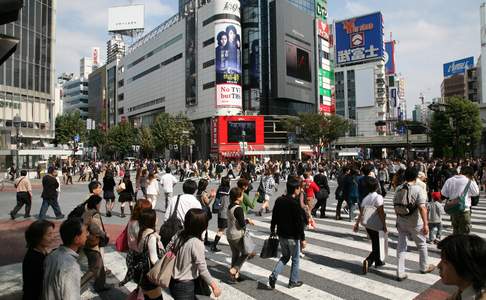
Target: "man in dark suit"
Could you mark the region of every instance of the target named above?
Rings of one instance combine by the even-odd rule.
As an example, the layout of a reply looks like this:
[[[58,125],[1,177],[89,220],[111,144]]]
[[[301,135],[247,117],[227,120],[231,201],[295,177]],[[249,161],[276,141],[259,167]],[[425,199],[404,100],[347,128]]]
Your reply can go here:
[[[48,168],[48,173],[42,178],[43,191],[41,196],[43,200],[39,214],[38,219],[44,219],[49,206],[52,206],[57,219],[61,219],[65,217],[64,216],[61,211],[58,201],[58,193],[57,189],[59,188],[59,183],[56,178],[56,169],[52,166]]]
[[[312,210],[311,213],[314,217],[317,217],[317,211],[320,207],[320,218],[325,218],[326,209],[327,201],[328,198],[330,193],[330,189],[328,184],[328,180],[325,174],[324,173],[324,169],[321,165],[318,170],[320,170],[318,174],[314,176],[314,182],[319,186],[320,190],[316,194],[317,203],[316,204]]]

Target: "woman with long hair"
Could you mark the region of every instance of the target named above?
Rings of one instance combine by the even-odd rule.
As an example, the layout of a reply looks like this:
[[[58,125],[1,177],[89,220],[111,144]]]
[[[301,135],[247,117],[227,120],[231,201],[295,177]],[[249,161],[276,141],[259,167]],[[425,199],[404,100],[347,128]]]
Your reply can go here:
[[[380,219],[382,231],[387,233],[386,218],[384,210],[384,203],[383,196],[376,192],[380,189],[380,183],[374,178],[367,175],[364,179],[364,186],[366,189],[367,194],[362,201],[361,206],[360,213],[353,229],[356,233],[358,231],[360,222],[362,221],[365,210],[374,209],[373,214],[378,214],[374,216]],[[382,267],[385,263],[380,259],[379,231],[376,230],[378,228],[371,228],[371,226],[365,227],[372,244],[372,250],[368,257],[363,262],[363,273],[366,274],[370,266],[374,263],[376,267]]]
[[[148,199],[152,204],[152,208],[155,209],[158,197],[160,192],[159,187],[159,183],[157,179],[156,178],[154,173],[150,173],[148,176],[146,192],[147,201]]]
[[[221,238],[224,233],[224,231],[227,227],[227,212],[229,204],[230,178],[226,176],[221,178],[221,182],[216,193],[216,199],[221,199],[221,207],[218,212],[218,217],[217,221],[218,225],[218,230],[213,243],[211,247],[211,251],[216,252],[220,252],[221,250],[217,246]]]
[[[209,194],[206,190],[209,183],[209,181],[208,180],[203,178],[199,180],[198,184],[198,188],[196,194],[196,198],[200,201],[202,209],[207,213],[208,221],[212,218],[212,212],[211,214],[210,204],[214,199],[216,195],[215,191],[213,189]],[[204,245],[210,245],[210,243],[208,239],[208,232],[206,229],[205,234],[204,241]]]
[[[198,278],[210,286],[215,297],[220,297],[221,291],[215,280],[211,276],[207,268],[204,245],[202,241],[202,233],[207,230],[208,222],[206,212],[201,209],[192,208],[186,213],[184,221],[184,229],[175,235],[171,242],[166,246],[166,251],[173,251],[176,255],[175,265],[169,287],[172,295],[174,299],[195,299],[195,282]]]
[[[133,185],[130,179],[130,174],[128,171],[124,176],[122,180],[120,180],[119,186],[123,183],[125,187],[123,190],[119,191],[119,200],[118,200],[121,204],[121,213],[120,217],[124,218],[125,216],[124,209],[127,202],[129,203],[130,212],[132,212],[133,211],[134,199],[135,194],[134,193]]]
[[[105,199],[106,203],[106,214],[107,218],[112,216],[112,211],[115,203],[115,199],[114,188],[116,184],[114,179],[113,172],[110,168],[105,172],[105,176],[103,178],[103,198]]]
[[[22,267],[23,289],[23,300],[34,300],[41,299],[42,295],[42,291],[44,271],[44,261],[50,250],[54,239],[54,230],[55,226],[52,222],[45,220],[37,220],[28,227],[25,233],[25,238],[27,245],[27,252],[23,260]]]

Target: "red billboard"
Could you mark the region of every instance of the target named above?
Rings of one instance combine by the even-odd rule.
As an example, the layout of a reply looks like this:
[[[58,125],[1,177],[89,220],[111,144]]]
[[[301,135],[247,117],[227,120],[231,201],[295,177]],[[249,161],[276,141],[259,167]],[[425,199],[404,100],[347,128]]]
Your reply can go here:
[[[214,117],[211,122],[211,143],[213,152],[217,152],[223,156],[230,157],[234,157],[240,155],[241,149],[240,142],[244,142],[248,144],[246,150],[249,154],[253,150],[264,150],[264,116],[220,116],[218,117]]]

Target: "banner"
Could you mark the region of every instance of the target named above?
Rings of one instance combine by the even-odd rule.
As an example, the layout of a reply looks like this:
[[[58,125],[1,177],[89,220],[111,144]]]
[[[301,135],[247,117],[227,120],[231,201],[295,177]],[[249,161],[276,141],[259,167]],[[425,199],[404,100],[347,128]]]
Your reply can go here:
[[[393,74],[396,72],[395,63],[395,41],[385,42],[385,64],[386,74],[388,75]]]

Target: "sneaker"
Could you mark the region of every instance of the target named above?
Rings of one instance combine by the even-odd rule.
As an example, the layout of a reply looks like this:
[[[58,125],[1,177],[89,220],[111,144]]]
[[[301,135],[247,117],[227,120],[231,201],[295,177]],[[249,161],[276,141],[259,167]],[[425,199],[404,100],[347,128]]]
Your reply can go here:
[[[269,285],[271,289],[275,289],[275,287],[276,279],[275,279],[271,276],[269,276]]]
[[[397,275],[396,280],[400,282],[405,280],[409,277],[406,275],[402,275],[404,276],[398,276]]]
[[[430,273],[434,271],[436,267],[435,265],[430,264],[427,268],[426,270],[422,270],[420,271],[423,275],[424,274]]]
[[[211,251],[217,253],[217,252],[221,252],[221,249],[218,248],[214,246],[212,248],[211,246]]]
[[[289,290],[290,288],[299,287],[303,285],[303,282],[302,281],[298,281],[296,282],[289,282],[288,286]]]

